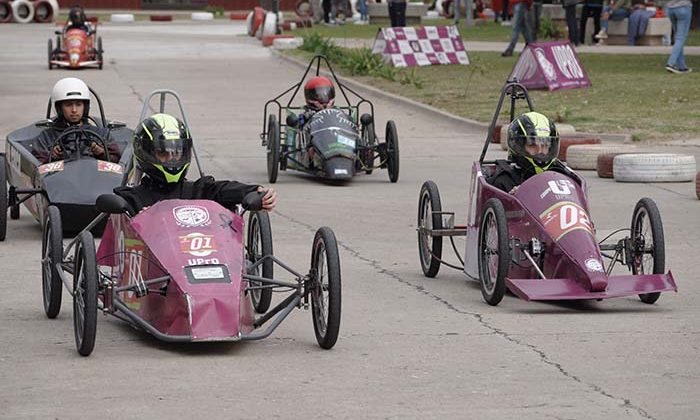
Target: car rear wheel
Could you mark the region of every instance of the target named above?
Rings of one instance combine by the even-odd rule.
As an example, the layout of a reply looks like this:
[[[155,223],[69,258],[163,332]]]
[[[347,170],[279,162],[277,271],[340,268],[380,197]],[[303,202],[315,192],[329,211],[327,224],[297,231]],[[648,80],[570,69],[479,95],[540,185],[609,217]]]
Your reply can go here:
[[[339,254],[336,239],[332,230],[327,227],[322,227],[316,232],[312,248],[311,271],[313,277],[310,291],[311,295],[312,313],[315,335],[319,346],[325,349],[331,349],[337,341],[340,326],[341,310],[341,278]]]
[[[249,262],[253,264],[260,260],[263,256],[273,255],[272,236],[269,218],[267,213],[263,211],[251,212],[248,220],[247,243],[247,257]],[[256,312],[260,313],[264,313],[269,309],[272,296],[272,288],[250,290],[251,301]],[[273,278],[273,261],[267,258],[263,263],[247,274],[249,274],[269,279]],[[252,281],[248,281],[250,286],[262,286],[262,282]]]
[[[5,157],[2,155],[0,155],[0,241],[4,241],[6,236],[7,222],[7,214],[8,198],[7,183],[6,172]]]
[[[478,248],[479,255],[478,264],[481,290],[484,300],[490,305],[498,305],[504,296],[506,289],[505,279],[507,274],[510,262],[510,251],[508,241],[508,230],[504,207],[500,200],[491,197],[486,203],[481,219]]]
[[[639,200],[636,205],[633,214],[631,226],[631,235],[633,250],[632,271],[634,275],[649,274],[663,274],[665,269],[665,245],[663,227],[659,210],[653,200],[645,197]],[[657,301],[660,296],[659,292],[639,294],[640,301],[651,304]]]
[[[394,121],[391,120],[387,122],[385,139],[386,139],[387,168],[388,170],[390,181],[393,183],[397,182],[399,175],[399,148],[398,135]]]
[[[42,239],[42,290],[44,309],[47,317],[51,319],[55,318],[59,313],[61,308],[62,294],[62,281],[55,264],[62,264],[63,254],[63,240],[61,214],[58,208],[52,204],[47,209],[47,213],[44,223]]]
[[[54,66],[51,62],[53,53],[53,44],[51,39],[48,39],[48,52],[47,57],[48,69],[51,70],[52,70]]]
[[[84,231],[80,233],[76,247],[73,289],[73,313],[75,341],[78,352],[83,356],[89,356],[94,349],[96,334],[98,282],[95,254],[94,240],[91,233]]]
[[[97,37],[97,60],[99,61],[98,68],[101,70],[103,67],[103,54],[102,41],[101,37]]]
[[[442,220],[440,214],[435,212],[441,212],[441,202],[438,187],[434,182],[429,180],[424,182],[421,188],[419,199],[417,227],[426,229],[435,230],[442,228]],[[419,229],[418,234],[418,244],[421,267],[426,277],[435,277],[438,273],[441,265],[442,243],[442,236],[433,236],[423,233]]]
[[[280,130],[276,115],[269,115],[268,119],[267,142],[267,165],[268,179],[270,183],[276,183],[279,168],[280,150]]]

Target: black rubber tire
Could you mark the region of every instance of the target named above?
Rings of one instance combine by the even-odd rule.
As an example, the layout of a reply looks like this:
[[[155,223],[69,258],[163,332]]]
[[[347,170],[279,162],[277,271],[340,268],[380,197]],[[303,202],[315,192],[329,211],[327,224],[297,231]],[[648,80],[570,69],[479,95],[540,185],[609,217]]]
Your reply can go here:
[[[510,254],[507,222],[503,205],[497,198],[491,198],[486,203],[482,215],[479,232],[478,253],[479,282],[483,298],[490,305],[494,306],[499,304],[505,294],[506,288],[505,278],[508,272],[511,258]],[[495,279],[489,269],[489,257],[497,255]],[[490,245],[495,245],[495,249],[488,246],[489,234],[493,230],[498,238]]]
[[[397,130],[394,121],[390,120],[387,122],[385,139],[386,143],[387,165],[390,181],[393,183],[397,182],[399,177],[399,144]]]
[[[376,142],[374,127],[374,123],[370,123],[363,127],[360,139],[362,146],[367,147],[373,146]],[[359,157],[362,163],[366,167],[371,168],[374,164],[374,149],[366,149],[360,152]],[[373,171],[373,169],[366,169],[365,173],[370,175]]]
[[[654,201],[650,198],[645,197],[639,200],[636,205],[633,214],[631,225],[631,236],[634,249],[633,253],[632,270],[633,274],[663,274],[665,270],[665,244],[663,226],[660,213]],[[640,300],[645,303],[652,304],[656,302],[660,296],[660,291],[655,293],[639,294]],[[651,259],[644,261],[644,255],[651,255]],[[652,243],[649,245],[649,234],[651,237]],[[636,250],[642,249],[641,253]]]
[[[97,37],[97,58],[99,61],[98,67],[101,71],[103,68],[103,54],[102,41],[101,37]]]
[[[4,155],[0,155],[0,241],[4,241],[6,236],[7,224],[8,191],[7,184],[5,157]]]
[[[279,168],[280,148],[280,128],[275,115],[269,115],[268,119],[267,142],[267,167],[268,179],[270,183],[276,183]]]
[[[264,211],[250,212],[247,229],[247,257],[251,264],[256,262],[262,257],[266,255],[273,255],[273,251],[271,227],[268,214]],[[266,313],[270,306],[272,297],[272,288],[261,289],[250,292],[251,300],[255,310],[258,313]],[[272,260],[268,259],[249,274],[260,276],[269,279],[273,279],[273,270],[274,264]],[[260,283],[251,281],[251,286],[260,285]]]
[[[42,289],[43,303],[46,316],[50,319],[56,318],[59,313],[61,308],[63,283],[55,266],[55,262],[62,262],[63,258],[63,243],[62,222],[59,209],[53,205],[49,205],[43,226],[42,245]]]
[[[429,180],[424,182],[421,188],[419,197],[417,223],[417,227],[424,226],[433,229],[442,229],[442,219],[440,215],[432,212],[442,212],[439,191],[437,186],[433,181]],[[438,236],[431,237],[418,232],[418,245],[421,267],[425,276],[433,278],[438,274],[441,265],[442,249],[442,237]]]
[[[91,233],[87,231],[82,231],[79,236],[75,252],[75,264],[73,288],[74,292],[73,301],[73,320],[76,346],[79,353],[83,356],[89,356],[94,349],[96,334],[98,282],[94,241]]]
[[[52,70],[54,66],[53,65],[51,62],[53,50],[53,44],[51,39],[48,39],[48,50],[47,59],[48,69],[51,70]]]
[[[319,346],[325,349],[330,349],[335,345],[339,332],[341,316],[341,277],[340,262],[336,238],[332,230],[327,227],[321,227],[315,234],[312,250],[311,263],[311,271],[314,276],[314,284],[310,290],[312,305],[312,315],[315,335]],[[328,299],[325,298],[326,291]]]

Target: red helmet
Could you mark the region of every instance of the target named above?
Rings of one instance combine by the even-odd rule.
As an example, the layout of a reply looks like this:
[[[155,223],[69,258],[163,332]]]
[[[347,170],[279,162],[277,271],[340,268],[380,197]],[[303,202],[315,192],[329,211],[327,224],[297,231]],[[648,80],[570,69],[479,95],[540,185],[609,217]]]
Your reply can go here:
[[[304,93],[307,105],[314,110],[318,110],[327,108],[333,105],[333,103],[335,96],[335,91],[333,83],[327,77],[317,76],[308,80],[304,88]]]

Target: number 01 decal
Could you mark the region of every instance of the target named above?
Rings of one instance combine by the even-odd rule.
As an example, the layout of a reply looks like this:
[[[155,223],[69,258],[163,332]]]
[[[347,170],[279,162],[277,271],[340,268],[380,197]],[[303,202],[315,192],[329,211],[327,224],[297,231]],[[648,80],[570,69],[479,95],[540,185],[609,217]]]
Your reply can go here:
[[[570,232],[576,230],[584,230],[593,235],[593,231],[588,214],[582,207],[575,203],[571,202],[559,202],[546,210],[539,216],[547,232],[557,241]]]

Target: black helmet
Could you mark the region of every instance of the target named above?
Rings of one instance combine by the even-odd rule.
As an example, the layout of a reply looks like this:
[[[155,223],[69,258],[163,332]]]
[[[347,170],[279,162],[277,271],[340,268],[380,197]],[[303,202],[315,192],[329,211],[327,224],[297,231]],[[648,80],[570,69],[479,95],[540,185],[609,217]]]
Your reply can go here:
[[[558,155],[559,149],[559,137],[555,124],[542,114],[535,112],[529,112],[521,115],[511,122],[508,131],[508,139],[509,159],[531,174],[540,173],[548,169]],[[543,151],[535,153],[529,151],[527,146],[539,146]]]
[[[69,12],[69,19],[73,24],[80,25],[84,24],[87,21],[86,16],[82,7],[78,5],[74,5]]]
[[[333,83],[327,77],[317,76],[308,80],[304,88],[305,99],[308,107],[315,110],[319,110],[327,108],[332,105],[335,97],[335,91]]]
[[[163,184],[174,184],[184,180],[191,161],[192,141],[189,131],[183,122],[171,115],[159,113],[144,120],[138,125],[134,135],[134,153],[137,168],[147,175],[153,180]]]

